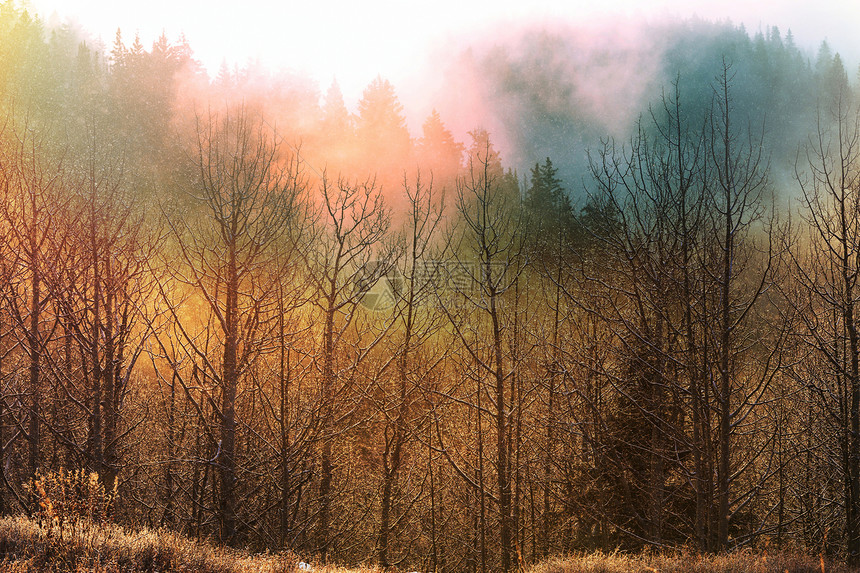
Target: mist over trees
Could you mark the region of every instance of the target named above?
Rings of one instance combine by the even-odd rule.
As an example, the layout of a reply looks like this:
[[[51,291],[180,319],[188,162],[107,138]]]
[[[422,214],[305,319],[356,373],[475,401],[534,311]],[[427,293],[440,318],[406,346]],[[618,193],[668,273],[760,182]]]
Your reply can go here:
[[[98,49],[71,28],[52,28],[11,2],[0,3],[0,512],[41,512],[29,480],[61,468],[91,470],[115,497],[110,518],[124,525],[171,528],[190,536],[258,550],[290,550],[322,560],[434,571],[510,571],[562,552],[688,546],[710,553],[742,547],[792,547],[860,563],[860,329],[856,299],[860,242],[860,123],[855,76],[826,42],[812,55],[775,27],[753,34],[730,25],[692,22],[661,28],[648,53],[548,32],[529,32],[512,45],[461,55],[450,90],[470,81],[503,133],[473,124],[459,137],[440,106],[415,128],[390,81],[373,77],[352,111],[336,82],[322,89],[298,75],[276,75],[251,65],[206,76],[185,39],[159,38],[150,48],[118,31],[111,47]]]

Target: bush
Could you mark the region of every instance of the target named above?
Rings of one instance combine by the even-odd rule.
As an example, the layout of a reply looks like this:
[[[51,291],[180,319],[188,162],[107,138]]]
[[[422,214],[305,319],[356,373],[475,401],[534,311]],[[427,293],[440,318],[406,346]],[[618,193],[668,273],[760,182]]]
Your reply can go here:
[[[62,539],[63,531],[69,528],[74,531],[84,522],[100,524],[107,522],[117,495],[116,484],[111,491],[106,491],[104,484],[97,473],[82,469],[70,471],[62,469],[44,474],[38,474],[27,487],[36,507],[34,513],[40,525],[47,528],[49,537],[56,530]]]

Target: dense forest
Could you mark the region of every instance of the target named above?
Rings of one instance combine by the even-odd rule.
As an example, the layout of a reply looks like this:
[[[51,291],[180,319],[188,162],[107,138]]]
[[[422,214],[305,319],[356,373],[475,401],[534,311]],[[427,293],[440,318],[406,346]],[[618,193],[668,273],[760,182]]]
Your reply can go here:
[[[335,82],[324,92],[301,75],[225,66],[210,79],[185,40],[160,37],[150,48],[118,31],[111,47],[102,48],[74,28],[53,27],[7,0],[0,13],[0,514],[51,514],[38,494],[68,471],[94,472],[110,499],[109,518],[120,524],[167,528],[195,538],[256,550],[290,550],[322,560],[434,571],[511,571],[567,551],[689,547],[708,553],[743,547],[791,548],[860,563],[860,118],[855,77],[826,43],[808,54],[775,27],[752,34],[728,23],[687,22],[648,31],[664,39],[647,80],[611,73],[617,49],[601,46],[567,63],[559,55],[581,48],[575,37],[534,31],[513,48],[473,51],[456,58],[450,93],[466,89],[503,123],[506,159],[486,125],[471,126],[462,143],[435,110],[414,134],[392,84],[372,78],[352,112]],[[635,99],[608,93],[629,85]]]

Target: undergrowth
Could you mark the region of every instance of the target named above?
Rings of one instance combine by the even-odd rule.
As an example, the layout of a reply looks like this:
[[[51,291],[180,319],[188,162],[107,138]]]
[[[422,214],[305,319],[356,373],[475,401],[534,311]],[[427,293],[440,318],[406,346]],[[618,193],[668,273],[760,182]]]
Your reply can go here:
[[[154,572],[163,573],[288,573],[307,570],[299,567],[301,559],[292,553],[254,554],[196,542],[168,530],[143,530],[131,531],[110,522],[110,515],[117,493],[105,490],[96,473],[61,471],[36,477],[27,489],[35,511],[32,518],[21,516],[0,518],[0,572],[95,573]],[[723,555],[704,555],[693,552],[625,554],[601,552],[554,557],[528,569],[525,573],[860,573],[840,563],[826,561],[821,557],[799,553],[742,551]],[[372,566],[352,570],[331,566],[313,566],[315,573],[382,573],[381,569]]]
[[[254,555],[244,552],[216,547],[205,543],[197,543],[167,530],[143,530],[130,532],[114,524],[79,521],[73,531],[70,524],[65,525],[66,531],[61,533],[56,526],[49,528],[34,519],[19,516],[0,518],[0,572],[52,573],[81,572],[104,573],[144,572],[155,573],[288,573],[304,571],[298,567],[300,559],[291,553]],[[857,573],[845,565],[826,561],[819,557],[800,554],[738,552],[725,555],[710,556],[691,553],[630,555],[599,552],[551,558],[542,563],[527,569],[529,573]],[[314,566],[315,573],[382,573],[381,569],[370,567],[347,569],[331,566]]]
[[[21,516],[0,518],[0,572],[82,572],[105,573],[144,572],[172,573],[176,572],[213,573],[290,573],[299,569],[300,558],[290,553],[254,555],[193,541],[168,530],[148,530],[128,531],[110,521],[117,490],[106,488],[96,473],[84,471],[66,471],[61,469],[37,476],[24,488],[32,506],[32,518]],[[322,573],[335,573],[341,570],[329,566],[313,569]]]
[[[106,573],[135,572],[264,573],[291,573],[298,570],[299,559],[293,554],[255,555],[194,542],[175,533],[163,530],[142,530],[130,532],[114,524],[99,524],[80,520],[73,529],[69,523],[60,530],[56,524],[50,528],[34,519],[19,516],[0,518],[0,572],[81,572]],[[315,568],[315,571],[331,573],[344,571],[336,568]]]
[[[630,555],[615,553],[608,554],[600,552],[552,558],[528,570],[528,573],[857,573],[856,569],[849,568],[843,564],[827,561],[823,557],[796,553],[781,552],[773,553],[765,552],[740,551],[718,555],[708,555],[689,552],[681,552],[665,554],[647,553]]]

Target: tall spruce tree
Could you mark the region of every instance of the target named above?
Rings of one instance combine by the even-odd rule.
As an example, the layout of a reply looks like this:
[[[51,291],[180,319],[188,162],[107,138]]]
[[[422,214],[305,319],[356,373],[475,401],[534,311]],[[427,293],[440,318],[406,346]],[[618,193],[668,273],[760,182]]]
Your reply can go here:
[[[543,164],[537,163],[531,170],[530,184],[525,195],[524,204],[528,217],[530,242],[534,256],[546,256],[551,246],[557,246],[566,242],[571,236],[574,226],[574,216],[571,202],[567,195],[562,182],[557,175],[557,169],[553,165],[551,160],[548,156]]]

